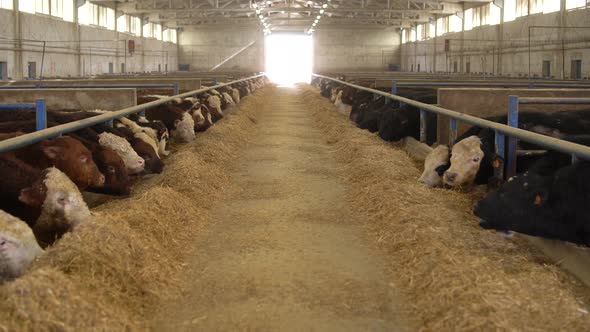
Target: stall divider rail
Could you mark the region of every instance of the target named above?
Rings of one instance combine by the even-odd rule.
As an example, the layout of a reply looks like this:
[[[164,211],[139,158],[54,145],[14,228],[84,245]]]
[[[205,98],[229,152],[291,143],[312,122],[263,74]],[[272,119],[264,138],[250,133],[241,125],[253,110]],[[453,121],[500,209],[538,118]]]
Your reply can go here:
[[[12,103],[10,104],[6,103],[0,104],[0,110],[8,110],[27,109],[31,109],[36,110],[36,129],[37,131],[41,130],[46,129],[47,125],[46,106],[45,99],[41,98],[35,99],[35,103]]]
[[[71,132],[102,123],[106,123],[115,119],[123,117],[143,111],[148,108],[155,107],[173,100],[176,98],[184,98],[189,97],[215,89],[264,76],[266,74],[260,74],[249,77],[226,83],[191,91],[135,106],[116,111],[106,113],[89,118],[64,124],[5,140],[0,142],[0,153],[20,148],[40,141],[46,139],[54,138],[63,134]]]
[[[129,88],[143,88],[147,89],[152,88],[174,88],[174,95],[179,94],[179,86],[177,82],[176,83],[166,84],[141,84],[99,85],[101,84],[93,85],[54,85],[48,84],[24,85],[20,86],[16,85],[6,86],[0,86],[0,90],[28,89],[85,89],[106,89]]]
[[[566,98],[544,97],[521,97],[513,95],[509,95],[509,105],[507,122],[509,126],[517,128],[518,124],[519,105],[526,104],[542,104],[546,105],[550,104],[557,105],[575,105],[586,104],[590,105],[590,98]],[[518,153],[517,148],[518,139],[514,137],[508,137],[508,148],[506,158],[507,163],[506,170],[506,177],[508,178],[516,174],[517,158]],[[572,160],[578,159],[578,154],[574,152],[571,152],[572,156]],[[505,157],[502,154],[501,157]]]
[[[421,111],[425,111],[449,117],[451,118],[451,133],[455,128],[451,143],[452,144],[456,138],[456,132],[457,122],[463,122],[483,128],[487,128],[495,131],[496,152],[503,156],[505,136],[518,139],[535,144],[547,149],[554,150],[575,155],[578,158],[590,161],[590,147],[547,136],[499,123],[447,109],[434,105],[424,103],[378,90],[369,88],[346,82],[323,75],[313,74],[311,76],[325,79],[363,91],[383,96],[396,101],[416,107]],[[526,101],[533,98],[522,98]],[[396,91],[396,87],[392,87],[392,91]]]

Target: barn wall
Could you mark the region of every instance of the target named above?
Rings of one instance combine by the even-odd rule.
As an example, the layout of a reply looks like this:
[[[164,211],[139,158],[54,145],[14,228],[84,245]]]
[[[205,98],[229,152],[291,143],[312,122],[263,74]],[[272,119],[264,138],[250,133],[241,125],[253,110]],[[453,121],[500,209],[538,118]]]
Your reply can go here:
[[[373,71],[380,71],[387,70],[389,64],[400,64],[400,38],[399,33],[388,29],[331,29],[327,27],[320,27],[314,34],[314,71],[320,72],[362,70]]]
[[[263,34],[261,30],[257,28],[248,28],[222,29],[218,28],[216,29],[202,29],[186,30],[179,34],[179,64],[190,65],[190,70],[194,70],[199,71],[208,70],[220,63],[253,41],[257,42],[218,68],[219,71],[241,71],[256,72],[264,70],[264,43]]]
[[[166,71],[166,64],[169,71],[177,70],[177,45],[169,42],[165,42],[152,38],[145,38],[101,28],[81,25],[46,16],[29,14],[21,12],[17,13],[11,10],[0,9],[0,37],[12,39],[22,39],[22,42],[14,41],[0,43],[0,62],[7,62],[8,72],[7,78],[20,79],[28,77],[28,62],[36,62],[36,76],[41,75],[41,66],[43,62],[43,77],[76,77],[109,73],[109,63],[113,63],[113,73],[121,73],[121,64],[125,64],[126,72]],[[125,42],[130,39],[135,40],[135,53],[125,55]],[[17,14],[20,18],[20,35],[16,29],[15,21]],[[42,41],[46,41],[46,51],[43,59],[43,45]],[[18,64],[21,59],[23,64]]]
[[[521,17],[501,25],[477,27],[469,31],[450,33],[424,41],[402,44],[402,68],[406,71],[418,71],[418,65],[421,72],[453,72],[455,61],[459,73],[487,73],[492,75],[517,77],[528,75],[529,65],[528,38],[529,26],[550,26],[587,27],[590,20],[590,9],[569,10],[565,10],[547,14],[537,14]],[[571,78],[571,60],[582,60],[582,78],[590,76],[590,29],[547,29],[531,28],[531,76],[541,77],[543,60],[551,62],[551,76],[555,78]],[[450,51],[444,52],[445,42],[448,38],[450,45]]]

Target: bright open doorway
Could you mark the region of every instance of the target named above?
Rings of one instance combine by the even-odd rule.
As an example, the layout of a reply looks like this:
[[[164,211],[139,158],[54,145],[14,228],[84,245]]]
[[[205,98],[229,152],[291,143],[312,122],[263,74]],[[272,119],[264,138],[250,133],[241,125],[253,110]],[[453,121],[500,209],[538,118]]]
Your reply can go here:
[[[301,34],[274,33],[267,36],[265,40],[265,50],[266,72],[270,80],[282,86],[291,86],[296,83],[303,82],[309,83],[311,79],[313,55],[313,47],[312,36]]]

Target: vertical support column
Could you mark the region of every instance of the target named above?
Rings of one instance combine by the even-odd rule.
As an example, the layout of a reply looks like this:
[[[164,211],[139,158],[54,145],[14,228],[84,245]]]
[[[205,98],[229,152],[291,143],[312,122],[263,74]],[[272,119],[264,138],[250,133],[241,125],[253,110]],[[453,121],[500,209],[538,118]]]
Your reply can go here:
[[[561,66],[559,66],[560,74],[560,79],[565,79],[566,75],[565,70],[566,66],[565,61],[565,41],[567,29],[560,28],[558,31],[558,36],[561,41],[562,47]],[[566,0],[560,0],[560,6],[559,21],[557,25],[560,27],[565,27],[567,23],[566,16]]]
[[[180,83],[176,82],[174,84],[174,95],[178,95],[179,93],[179,84]]]
[[[450,122],[449,141],[449,146],[453,146],[457,138],[457,120],[451,117]]]
[[[438,18],[435,14],[435,19],[434,23],[435,29],[435,35],[433,39],[433,49],[434,47],[433,54],[433,72],[436,73],[437,71],[437,52],[438,32],[438,26],[437,22]]]
[[[497,33],[496,40],[497,40],[496,44],[498,48],[497,51],[497,66],[496,64],[497,71],[496,76],[498,76],[502,75],[503,71],[502,56],[503,51],[504,29],[504,10],[505,9],[501,8],[500,13],[500,22],[501,23],[496,26],[496,35]]]
[[[39,98],[40,99],[36,99],[35,103],[36,107],[36,129],[37,131],[42,130],[47,128],[47,123],[46,106],[45,99]]]
[[[143,31],[144,19],[144,15],[141,15],[140,20],[140,25],[139,30],[140,28],[140,38],[142,47],[141,52],[141,67],[140,71],[142,72],[146,72],[145,59],[145,45],[146,41],[144,37]]]
[[[506,177],[509,178],[516,174],[516,167],[517,157],[516,152],[517,147],[518,139],[514,137],[508,137],[508,149],[506,159]],[[514,96],[510,95],[509,98],[509,104],[508,117],[507,124],[512,127],[518,127],[518,122],[519,100],[518,96]]]
[[[14,31],[13,39],[15,39],[14,64],[12,75],[12,79],[18,80],[22,80],[24,76],[23,56],[22,47],[22,28],[21,15],[19,7],[19,0],[13,0]]]
[[[420,142],[425,143],[426,143],[427,139],[427,116],[427,112],[422,109],[420,109]]]
[[[79,20],[78,11],[78,1],[75,1],[73,11],[73,19],[76,31],[75,35],[77,39],[75,44],[76,50],[77,72],[77,77],[82,77],[85,75],[85,71],[83,67],[84,66],[81,49],[81,28]]]
[[[504,170],[505,150],[505,135],[495,130],[495,149],[496,157],[493,163],[494,173],[494,177],[501,182],[504,178]]]

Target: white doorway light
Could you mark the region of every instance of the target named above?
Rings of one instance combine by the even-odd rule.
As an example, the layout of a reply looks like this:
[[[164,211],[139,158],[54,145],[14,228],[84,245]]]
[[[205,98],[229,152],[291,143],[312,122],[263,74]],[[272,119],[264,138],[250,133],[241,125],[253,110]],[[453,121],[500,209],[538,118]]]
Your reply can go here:
[[[270,80],[282,86],[292,86],[293,84],[302,82],[309,83],[311,79],[313,60],[313,47],[312,36],[304,34],[288,34],[274,33],[265,37],[265,47],[266,72]]]

